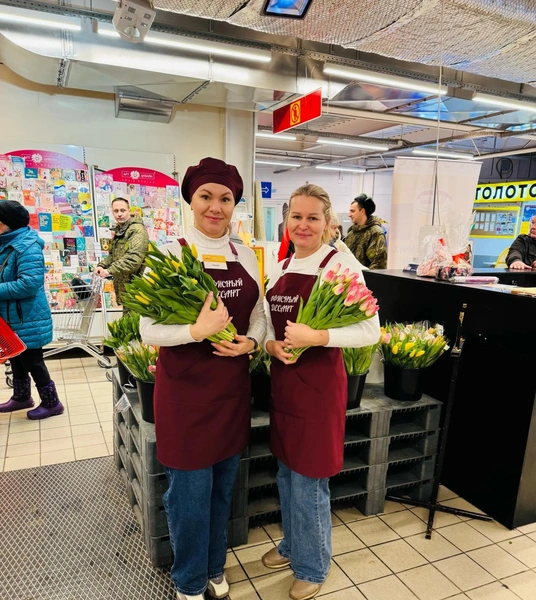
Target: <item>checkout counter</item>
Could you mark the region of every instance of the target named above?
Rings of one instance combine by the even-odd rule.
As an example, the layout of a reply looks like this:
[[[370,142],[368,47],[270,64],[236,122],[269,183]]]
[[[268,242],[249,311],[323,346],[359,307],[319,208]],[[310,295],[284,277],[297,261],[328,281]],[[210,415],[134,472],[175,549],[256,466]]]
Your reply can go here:
[[[441,482],[505,526],[514,528],[536,521],[536,298],[513,295],[502,286],[495,287],[453,284],[394,270],[381,270],[365,272],[366,283],[378,299],[382,323],[388,321],[408,322],[426,320],[444,325],[447,338],[453,343],[456,336],[459,314],[463,304],[467,305],[463,327],[465,342],[461,356]],[[440,401],[446,401],[452,373],[450,353],[446,353],[424,373],[424,392]],[[496,275],[502,283],[536,288],[536,271],[521,272],[499,269],[478,269],[474,275]]]

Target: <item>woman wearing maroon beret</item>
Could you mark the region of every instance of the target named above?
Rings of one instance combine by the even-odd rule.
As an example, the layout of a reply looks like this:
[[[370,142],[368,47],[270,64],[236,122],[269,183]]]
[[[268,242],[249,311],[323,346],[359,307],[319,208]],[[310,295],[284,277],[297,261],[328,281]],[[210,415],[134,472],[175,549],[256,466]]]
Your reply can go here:
[[[227,545],[227,531],[233,491],[241,454],[249,442],[251,399],[248,354],[254,351],[265,334],[266,325],[257,260],[252,250],[242,245],[234,245],[229,239],[229,225],[236,203],[242,198],[243,182],[236,168],[218,159],[205,158],[198,165],[188,168],[181,187],[183,198],[191,206],[195,224],[183,239],[165,246],[161,249],[180,256],[182,244],[195,244],[205,270],[213,277],[220,292],[216,310],[210,310],[211,295],[194,325],[162,325],[148,318],[141,318],[140,329],[144,342],[160,346],[154,400],[157,454],[166,469],[169,486],[164,498],[174,556],[171,576],[176,587],[178,600],[202,600],[206,588],[216,598],[225,598],[230,590],[224,574]],[[234,343],[212,344],[205,338],[223,331],[231,319],[238,332]]]

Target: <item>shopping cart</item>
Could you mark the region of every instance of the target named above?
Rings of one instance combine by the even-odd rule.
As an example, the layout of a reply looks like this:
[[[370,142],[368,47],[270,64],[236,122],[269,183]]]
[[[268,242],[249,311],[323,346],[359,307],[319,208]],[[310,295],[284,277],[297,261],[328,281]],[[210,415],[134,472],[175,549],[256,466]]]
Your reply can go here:
[[[105,320],[105,310],[102,295],[103,279],[94,275],[88,284],[79,277],[74,278],[72,283],[50,284],[48,291],[49,302],[51,309],[53,321],[53,341],[60,345],[45,352],[43,356],[47,357],[76,348],[81,349],[97,359],[99,367],[108,368],[112,366],[110,360],[94,345],[90,343],[89,338],[94,316],[97,308],[102,306]]]

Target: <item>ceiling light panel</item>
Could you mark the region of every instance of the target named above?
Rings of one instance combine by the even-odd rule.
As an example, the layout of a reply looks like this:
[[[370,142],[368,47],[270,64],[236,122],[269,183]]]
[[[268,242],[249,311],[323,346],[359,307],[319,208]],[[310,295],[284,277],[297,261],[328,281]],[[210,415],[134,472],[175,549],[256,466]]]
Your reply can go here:
[[[536,97],[533,103],[514,100],[486,94],[475,93],[473,97],[473,101],[485,104],[502,108],[508,108],[516,110],[522,110],[536,112]]]
[[[367,169],[356,168],[332,166],[326,166],[321,165],[314,167],[317,169],[323,170],[338,171],[346,172],[365,173]]]
[[[447,93],[447,87],[438,84],[428,83],[403,77],[387,75],[364,70],[350,68],[342,66],[325,63],[323,70],[324,74],[354,81],[372,83],[379,85],[408,90],[421,92],[433,95],[443,95]]]
[[[355,141],[334,139],[330,138],[318,138],[317,142],[321,144],[348,147],[358,148],[362,149],[384,151],[389,150],[390,146],[386,145]]]
[[[261,138],[284,141],[296,141],[296,135],[280,134],[275,134],[268,132],[264,132],[256,132],[256,137]]]
[[[442,151],[436,152],[436,150],[430,149],[428,150],[425,149],[421,150],[413,150],[412,154],[435,157],[437,156],[442,157],[456,159],[460,158],[463,159],[472,160],[474,157],[474,155],[467,153],[461,153]]]
[[[259,160],[255,160],[255,164],[262,165],[278,166],[289,167],[298,167],[303,166],[299,163],[285,162],[269,161]]]

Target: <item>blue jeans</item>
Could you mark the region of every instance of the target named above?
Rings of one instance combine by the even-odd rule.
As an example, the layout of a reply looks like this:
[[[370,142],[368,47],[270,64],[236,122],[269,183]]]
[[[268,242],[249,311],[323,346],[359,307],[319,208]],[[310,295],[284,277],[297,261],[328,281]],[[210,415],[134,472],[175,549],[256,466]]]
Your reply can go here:
[[[202,594],[207,588],[208,580],[218,578],[223,574],[226,560],[228,526],[231,511],[233,490],[240,460],[239,454],[204,469],[190,471],[165,468],[169,487],[164,495],[163,500],[166,511],[174,557],[171,573],[171,577],[178,591],[184,594],[193,596]]]
[[[327,478],[320,479],[303,476],[293,471],[280,461],[277,462],[279,467],[277,478],[282,514],[282,523],[284,536],[278,547],[279,554],[290,560],[296,579],[317,584],[324,583],[329,573],[332,552],[331,535],[330,491]]]

